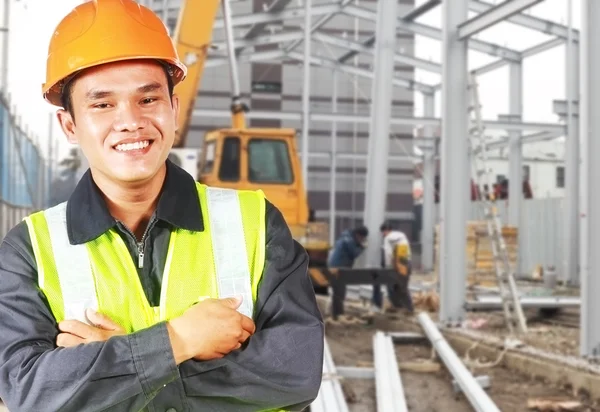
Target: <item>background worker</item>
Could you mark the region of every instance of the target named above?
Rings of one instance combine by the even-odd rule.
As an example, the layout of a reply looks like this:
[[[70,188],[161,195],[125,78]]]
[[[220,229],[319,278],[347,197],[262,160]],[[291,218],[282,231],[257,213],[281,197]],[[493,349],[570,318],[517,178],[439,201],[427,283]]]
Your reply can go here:
[[[357,258],[362,254],[365,249],[368,236],[368,228],[361,226],[353,229],[348,229],[341,233],[332,250],[328,260],[328,268],[332,269],[343,268],[352,268]],[[344,302],[346,294],[346,284],[334,284],[333,288],[331,312],[334,321],[341,317],[341,321],[350,321],[344,315]]]
[[[409,286],[410,277],[412,270],[410,241],[402,231],[396,230],[390,222],[385,222],[380,226],[380,230],[382,237],[382,260],[381,262],[382,268],[394,268],[398,274],[398,283],[393,286],[388,285],[388,298],[391,304],[396,308],[402,307],[409,313],[413,313],[413,306]],[[375,307],[375,311],[381,311],[383,304],[383,298],[381,290],[381,285],[373,285],[373,291],[372,302]]]
[[[293,239],[281,213],[258,192],[220,191],[240,201],[224,230],[214,223],[219,210],[210,206],[211,191],[166,159],[176,136],[179,101],[172,88],[187,74],[162,21],[150,10],[131,0],[97,0],[81,4],[58,25],[50,42],[44,98],[61,109],[56,114],[69,143],[78,144],[91,165],[66,203],[33,215],[12,229],[0,246],[0,396],[10,411],[231,411],[302,410],[316,398],[321,383],[324,337],[322,320],[307,271],[308,253]],[[238,284],[244,298],[223,298],[220,291],[230,289],[217,263],[241,263],[241,271],[252,271]],[[225,245],[226,262],[213,247],[215,240],[231,235],[237,241],[236,231],[250,236],[246,240],[247,252]]]

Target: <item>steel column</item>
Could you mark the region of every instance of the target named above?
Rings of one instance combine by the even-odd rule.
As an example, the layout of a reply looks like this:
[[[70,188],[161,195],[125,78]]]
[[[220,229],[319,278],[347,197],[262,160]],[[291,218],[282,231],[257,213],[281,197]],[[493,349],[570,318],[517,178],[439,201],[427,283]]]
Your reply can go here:
[[[376,52],[374,60],[374,79],[372,83],[371,108],[371,116],[369,138],[367,172],[366,179],[364,221],[370,232],[370,238],[365,255],[365,262],[367,266],[378,267],[380,258],[380,243],[379,228],[384,219],[387,201],[388,163],[390,140],[390,125],[393,90],[390,86],[392,82],[394,70],[394,59],[396,39],[397,9],[397,0],[379,0],[378,5],[378,16],[376,28]]]
[[[579,129],[579,116],[575,114],[573,102],[579,100],[579,79],[578,68],[579,60],[578,43],[573,43],[570,29],[566,46],[565,63],[566,83],[566,102],[567,114],[566,118],[567,130],[565,161],[565,171],[566,175],[565,190],[564,239],[564,264],[561,276],[563,280],[573,284],[579,284],[579,221],[578,217],[579,197]],[[567,11],[569,27],[572,27],[572,13],[571,0],[567,1]]]
[[[466,244],[466,226],[470,171],[468,160],[468,115],[467,40],[458,40],[458,25],[467,19],[468,0],[444,0],[442,4],[442,24],[443,28],[442,39],[443,66],[442,83],[442,115],[441,158],[440,257],[440,322],[457,325],[463,320],[464,312],[466,272],[465,250]]]
[[[4,16],[3,23],[3,28],[4,32],[3,36],[2,59],[2,65],[1,90],[5,98],[8,96],[8,78],[9,56],[9,38],[10,16],[10,0],[4,0],[4,8],[3,12]]]
[[[336,186],[337,162],[337,124],[334,120],[332,123],[331,136],[331,160],[330,177],[329,222],[330,244],[334,246],[336,234]],[[333,69],[332,76],[332,112],[337,113],[337,72]]]
[[[305,8],[304,25],[304,51],[303,74],[302,118],[302,173],[305,183],[305,189],[308,193],[309,187],[308,171],[309,159],[308,153],[309,151],[309,130],[310,126],[309,119],[309,111],[311,88],[311,81],[310,74],[311,64],[310,60],[311,50],[311,16],[310,12],[312,0],[303,0]]]
[[[519,131],[509,131],[509,185],[508,218],[508,224],[518,228],[520,234],[525,230],[521,222],[521,213],[523,198],[523,172],[522,133]],[[522,63],[517,63],[511,62],[509,66],[509,109],[512,120],[522,121],[523,81],[523,70]],[[522,266],[522,255],[518,253],[516,265],[513,269],[516,273],[523,273],[524,269]],[[524,250],[524,236],[518,236],[519,250]]]
[[[600,192],[597,188],[596,178],[600,172],[600,163],[596,160],[600,154],[600,118],[597,114],[600,110],[600,79],[597,75],[600,71],[600,24],[600,3],[596,0],[582,0],[582,29],[580,33],[581,55],[581,101],[580,105],[581,121],[581,176],[579,180],[581,185],[581,218],[580,222],[581,242],[580,246],[581,256],[581,294],[582,298],[581,317],[581,356],[596,358],[600,356],[600,301],[598,297],[600,290],[600,223]]]
[[[422,265],[425,272],[433,271],[434,267],[434,214],[435,206],[434,199],[435,189],[434,185],[435,173],[435,149],[424,151],[423,168],[423,209],[422,242]],[[434,117],[435,113],[435,95],[431,94],[424,94],[424,116],[429,117]],[[428,138],[434,137],[434,128],[427,125],[424,129],[424,136]]]
[[[508,221],[510,225],[519,227],[522,193],[522,152],[521,131],[509,131],[509,200]],[[516,63],[510,63],[509,82],[510,86],[509,93],[509,110],[512,118],[521,121],[522,111],[523,90],[522,83],[522,64]]]

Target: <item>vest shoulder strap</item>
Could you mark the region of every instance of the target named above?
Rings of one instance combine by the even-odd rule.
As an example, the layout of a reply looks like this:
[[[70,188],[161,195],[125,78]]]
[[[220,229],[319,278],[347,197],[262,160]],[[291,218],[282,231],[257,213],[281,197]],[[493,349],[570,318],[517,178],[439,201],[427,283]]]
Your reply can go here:
[[[44,214],[47,224],[57,272],[64,303],[64,313],[65,319],[75,319],[87,323],[85,316],[85,308],[97,309],[98,305],[93,275],[87,248],[85,244],[74,245],[69,242],[66,219],[66,211],[67,203],[65,202],[46,210]]]

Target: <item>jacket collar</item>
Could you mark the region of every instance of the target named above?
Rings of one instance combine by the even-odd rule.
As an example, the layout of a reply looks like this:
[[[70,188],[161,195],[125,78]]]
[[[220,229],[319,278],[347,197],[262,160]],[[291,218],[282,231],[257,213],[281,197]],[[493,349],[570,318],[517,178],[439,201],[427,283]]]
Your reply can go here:
[[[108,209],[102,193],[93,179],[89,168],[79,182],[68,201],[66,215],[69,240],[71,244],[82,244],[95,239],[115,226],[117,222]],[[167,160],[167,172],[155,213],[156,218],[178,228],[193,231],[204,231],[204,223],[198,195],[194,179],[186,171]]]

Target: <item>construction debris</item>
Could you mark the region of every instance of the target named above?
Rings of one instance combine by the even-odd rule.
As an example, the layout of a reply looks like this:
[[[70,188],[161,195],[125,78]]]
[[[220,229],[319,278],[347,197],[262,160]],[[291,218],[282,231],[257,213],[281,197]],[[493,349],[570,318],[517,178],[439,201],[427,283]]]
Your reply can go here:
[[[562,400],[550,399],[529,399],[527,403],[528,410],[530,409],[542,412],[553,412],[574,411],[578,411],[582,410],[583,406],[581,402],[561,399]]]

